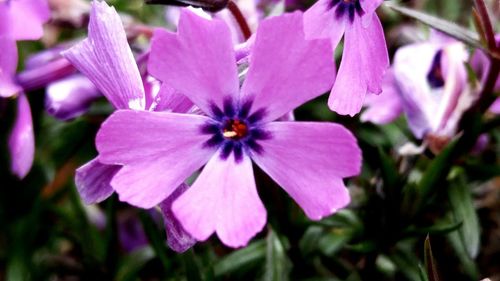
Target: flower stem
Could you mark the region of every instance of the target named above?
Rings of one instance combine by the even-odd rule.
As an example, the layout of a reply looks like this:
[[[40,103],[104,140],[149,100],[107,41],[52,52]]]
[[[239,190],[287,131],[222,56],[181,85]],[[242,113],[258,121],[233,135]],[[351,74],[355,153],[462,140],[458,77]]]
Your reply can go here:
[[[236,20],[238,24],[245,39],[246,40],[247,40],[251,37],[252,33],[248,24],[244,16],[241,11],[238,7],[233,1],[229,1],[227,5],[227,7],[233,16]]]

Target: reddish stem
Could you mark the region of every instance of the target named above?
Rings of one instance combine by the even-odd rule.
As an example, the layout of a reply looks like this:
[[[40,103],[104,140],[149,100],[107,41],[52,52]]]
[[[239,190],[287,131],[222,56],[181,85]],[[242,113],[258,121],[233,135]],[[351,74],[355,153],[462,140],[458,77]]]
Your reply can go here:
[[[252,33],[248,24],[244,16],[241,11],[238,7],[233,1],[229,1],[227,5],[227,7],[233,16],[236,20],[238,24],[245,39],[246,40],[247,40],[251,37]]]

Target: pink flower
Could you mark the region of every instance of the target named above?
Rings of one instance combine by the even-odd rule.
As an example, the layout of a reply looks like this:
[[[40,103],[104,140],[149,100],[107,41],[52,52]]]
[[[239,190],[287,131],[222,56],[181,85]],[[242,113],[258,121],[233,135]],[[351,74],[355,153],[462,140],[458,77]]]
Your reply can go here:
[[[389,65],[388,53],[382,26],[374,10],[384,1],[380,0],[320,0],[304,13],[304,25],[307,38],[330,38],[334,50],[344,34],[344,47],[342,59],[335,83],[332,89],[328,102],[329,108],[340,114],[353,116],[360,112],[366,92],[378,94],[382,92],[381,85],[384,74]]]
[[[318,220],[346,206],[351,200],[342,178],[358,175],[361,164],[361,152],[352,134],[340,125],[331,123],[275,121],[301,104],[318,96],[331,87],[334,65],[330,58],[331,45],[325,40],[305,40],[303,32],[303,17],[299,12],[269,19],[260,24],[251,50],[247,75],[240,89],[234,51],[228,26],[222,20],[207,20],[183,9],[177,35],[158,29],[153,38],[149,69],[151,74],[189,98],[206,115],[120,110],[111,115],[98,132],[96,143],[102,163],[124,165],[112,180],[111,184],[121,200],[143,208],[150,208],[160,203],[191,175],[205,165],[192,187],[173,202],[172,209],[186,231],[198,240],[205,240],[215,232],[224,244],[233,247],[243,246],[265,226],[266,211],[257,193],[253,172],[252,160],[274,179],[302,208],[310,219]]]

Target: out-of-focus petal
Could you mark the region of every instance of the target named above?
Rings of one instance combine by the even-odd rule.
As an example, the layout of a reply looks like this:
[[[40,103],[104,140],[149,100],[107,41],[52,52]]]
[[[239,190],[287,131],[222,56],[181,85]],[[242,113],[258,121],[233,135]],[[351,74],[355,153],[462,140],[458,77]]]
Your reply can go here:
[[[360,173],[361,165],[361,151],[353,135],[341,125],[330,123],[294,122],[274,122],[266,125],[265,129],[273,136],[269,139],[261,142],[263,153],[252,155],[252,159],[284,189],[301,207],[309,218],[316,220],[329,215],[346,206],[350,201],[349,193],[344,184],[342,178],[354,176]]]
[[[164,83],[163,83],[158,93],[155,97],[151,109],[154,111],[170,111],[180,113],[185,113],[192,109],[194,105],[187,97],[181,94],[171,87]]]
[[[19,85],[26,91],[34,90],[45,87],[50,83],[58,80],[63,78],[76,72],[76,70],[70,62],[64,58],[60,58],[33,68],[27,69],[21,72],[16,76],[16,80]]]
[[[335,68],[331,53],[331,46],[328,40],[305,40],[303,32],[303,16],[301,12],[294,13],[272,18],[262,22],[258,29],[254,45],[250,57],[250,64],[247,76],[242,88],[241,102],[253,101],[250,114],[265,109],[264,121],[272,121],[282,116],[302,104],[326,92],[333,84],[335,73]],[[292,29],[295,32],[287,32]]]
[[[332,0],[320,0],[304,13],[304,28],[306,39],[327,38],[331,39],[332,47],[335,49],[344,33],[345,27],[345,22],[343,19],[339,20],[335,17],[334,12],[329,6]]]
[[[118,109],[145,109],[145,98],[144,89],[139,71],[130,48],[128,44],[126,35],[119,16],[114,8],[110,7],[103,1],[93,1],[89,27],[89,37],[80,43],[68,50],[62,53],[64,57],[71,61],[75,67],[88,77],[111,103]]]
[[[489,110],[493,113],[498,114],[500,114],[500,98],[497,98],[497,99],[490,108]]]
[[[362,26],[361,22],[355,21],[346,29],[343,55],[339,71],[328,102],[330,108],[338,114],[355,116],[361,109],[366,92],[378,94],[381,92],[381,83],[386,70],[389,66],[389,60],[383,30],[380,21],[377,16],[374,16],[370,25],[366,28]]]
[[[101,94],[89,79],[81,75],[73,75],[73,76],[60,80],[49,85],[46,91],[45,108],[50,115],[62,120],[67,120],[75,118],[85,113],[92,102],[101,96]]]
[[[90,161],[76,170],[75,181],[76,186],[82,200],[87,204],[93,204],[98,203],[108,198],[114,191],[110,184],[111,180],[121,167],[117,165],[107,165],[99,162],[98,157]]]
[[[432,90],[427,80],[427,75],[431,68],[435,56],[442,46],[438,44],[420,43],[406,46],[401,48],[396,52],[393,65],[395,78],[396,78],[404,104],[404,108],[410,128],[415,136],[421,140],[426,132],[430,131],[431,125],[431,121],[428,116],[433,116],[437,109],[437,102],[440,96]]]
[[[150,208],[158,204],[166,198],[195,171],[205,164],[214,152],[213,148],[204,147],[204,143],[209,139],[211,135],[201,134],[201,128],[209,119],[204,116],[163,112],[157,112],[118,110],[109,117],[102,125],[96,137],[96,144],[99,155],[99,162],[106,164],[115,164],[124,166],[115,176],[111,183],[121,200],[142,208]]]
[[[8,144],[11,158],[11,169],[14,174],[20,178],[24,178],[31,168],[34,158],[34,136],[30,105],[24,93],[20,93],[17,100],[17,110],[16,119],[14,123],[12,131],[10,135]]]
[[[264,227],[266,220],[266,211],[257,193],[250,157],[244,156],[240,162],[236,163],[233,153],[227,160],[222,160],[217,152],[207,164],[191,188],[176,200],[173,205],[173,212],[186,230],[198,240],[202,241],[207,239],[212,233],[216,232],[221,241],[226,245],[232,247],[239,247],[247,245],[248,241]]]
[[[41,38],[43,34],[43,24],[49,20],[50,16],[50,12],[48,4],[46,0],[15,0],[9,2],[11,19],[10,26],[10,37],[16,40],[36,40]]]
[[[370,95],[366,96],[365,101],[366,110],[362,114],[360,118],[362,122],[371,122],[377,124],[386,124],[393,121],[403,113],[403,104],[396,81],[394,77],[393,71],[388,71],[382,83],[382,93],[379,95]]]
[[[180,253],[184,252],[193,246],[197,242],[189,233],[185,231],[178,219],[174,215],[172,210],[172,206],[173,202],[187,190],[189,186],[185,184],[181,184],[167,199],[160,203],[159,207],[160,207],[163,215],[165,228],[167,236],[167,243],[170,248],[175,251]]]
[[[207,114],[212,113],[211,108],[213,104],[223,109],[223,100],[227,97],[236,97],[239,90],[239,85],[237,73],[235,56],[227,25],[222,20],[208,20],[201,17],[188,10],[182,9],[177,35],[160,29],[156,30],[153,38],[148,70],[154,76],[187,97]]]

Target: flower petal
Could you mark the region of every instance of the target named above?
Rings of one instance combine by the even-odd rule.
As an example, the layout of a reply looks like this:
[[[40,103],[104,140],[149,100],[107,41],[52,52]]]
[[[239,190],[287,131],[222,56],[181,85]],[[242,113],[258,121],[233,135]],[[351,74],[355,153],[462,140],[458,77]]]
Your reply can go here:
[[[18,55],[17,50],[16,42],[13,40],[4,36],[0,36],[0,47],[2,50],[0,53],[0,97],[7,98],[5,97],[10,97],[21,91],[21,88],[14,83],[13,79],[17,66]]]
[[[144,89],[139,71],[131,50],[128,44],[126,35],[119,16],[114,8],[110,7],[103,1],[93,1],[89,27],[89,37],[70,49],[61,54],[72,62],[76,68],[89,78],[110,102],[118,109],[145,109],[145,98]]]
[[[404,103],[404,108],[407,118],[409,126],[415,136],[420,139],[428,132],[432,130],[432,120],[434,113],[438,111],[439,94],[432,90],[427,80],[427,76],[432,67],[433,61],[436,55],[441,48],[441,44],[419,43],[402,47],[396,52],[393,65],[395,77],[399,86],[402,99]]]
[[[102,96],[92,82],[82,75],[76,74],[50,84],[47,88],[46,93],[45,108],[50,115],[62,120],[67,120],[75,118],[86,112],[92,101]]]
[[[197,241],[187,232],[184,229],[178,220],[174,215],[172,209],[172,203],[190,187],[185,184],[181,184],[167,199],[160,203],[159,207],[160,207],[163,215],[165,228],[167,236],[167,243],[170,248],[175,251],[179,253],[184,252],[193,246]]]
[[[337,20],[333,10],[329,6],[332,0],[320,0],[304,13],[304,28],[306,39],[327,38],[331,40],[333,49],[335,49],[344,33],[345,27],[345,20]]]
[[[114,191],[110,184],[111,180],[121,167],[117,165],[107,165],[99,162],[98,158],[95,158],[90,161],[76,170],[75,179],[75,183],[80,196],[86,204],[93,204],[98,203],[108,198]]]
[[[331,53],[331,46],[328,40],[305,40],[303,32],[303,16],[301,12],[297,12],[277,17],[271,18],[261,23],[257,32],[254,46],[251,53],[249,70],[245,81],[242,87],[242,101],[253,100],[250,114],[263,109],[267,110],[263,120],[268,121],[275,120],[304,103],[322,94],[332,86],[335,74],[335,68]]]
[[[11,169],[14,174],[20,178],[24,178],[31,168],[34,158],[34,137],[31,113],[29,102],[24,93],[20,93],[17,100],[17,113],[16,118],[8,143],[11,156]]]
[[[158,204],[166,198],[195,171],[205,164],[214,152],[214,148],[203,147],[205,143],[211,136],[201,133],[201,126],[210,119],[203,116],[162,112],[154,112],[123,110],[118,110],[109,117],[102,125],[96,137],[96,146],[99,153],[99,161],[104,164],[115,164],[124,166],[115,176],[111,182],[112,186],[118,194],[121,200],[142,208],[150,208]]]
[[[364,105],[368,108],[361,114],[360,120],[364,122],[371,122],[377,124],[386,124],[393,121],[403,113],[403,103],[397,83],[392,70],[390,70],[386,74],[382,83],[382,93],[379,95],[370,95],[366,96]]]
[[[266,125],[265,129],[272,135],[270,139],[260,142],[263,152],[259,154],[253,154],[252,159],[284,189],[301,207],[309,218],[316,220],[329,215],[346,206],[350,202],[349,194],[341,178],[358,175],[360,173],[361,163],[361,151],[353,135],[341,125],[330,123],[296,122],[273,122]]]
[[[14,40],[36,40],[41,38],[43,34],[43,24],[50,19],[50,12],[48,4],[46,0],[17,0],[15,1],[10,1],[10,15],[11,19],[10,34]]]
[[[186,95],[189,99],[207,114],[211,113],[211,104],[213,103],[223,109],[223,100],[227,97],[237,97],[239,90],[239,83],[237,73],[235,55],[231,40],[230,32],[226,24],[220,20],[208,20],[201,17],[188,10],[182,9],[177,35],[160,29],[154,32],[148,69],[151,75],[166,83],[182,94]]]
[[[361,109],[366,92],[378,94],[382,91],[381,86],[383,77],[387,68],[389,67],[389,60],[383,30],[380,21],[375,14],[372,18],[372,22],[367,28],[363,27],[360,21],[355,21],[346,29],[343,55],[339,71],[328,102],[330,108],[338,114],[355,116]]]
[[[181,94],[171,87],[164,83],[163,83],[158,93],[155,97],[151,109],[154,111],[170,111],[180,113],[185,113],[192,109],[194,105],[188,98]]]
[[[244,156],[241,162],[236,163],[233,154],[227,160],[222,160],[217,152],[207,164],[193,186],[175,201],[173,205],[173,212],[186,230],[198,240],[206,240],[212,233],[216,232],[222,242],[226,245],[232,247],[238,247],[245,246],[252,237],[262,230],[266,222],[266,211],[257,193],[252,168],[252,163],[249,157]]]

